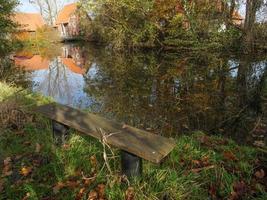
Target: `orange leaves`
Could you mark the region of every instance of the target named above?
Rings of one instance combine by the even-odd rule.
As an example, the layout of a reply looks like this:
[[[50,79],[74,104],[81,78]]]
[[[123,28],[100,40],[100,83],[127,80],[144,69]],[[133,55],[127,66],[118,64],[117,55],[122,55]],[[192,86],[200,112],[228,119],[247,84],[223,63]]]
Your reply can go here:
[[[129,187],[126,191],[125,194],[125,200],[134,200],[134,194],[135,196],[134,192],[134,188],[133,187]]]
[[[27,176],[32,172],[32,168],[30,167],[22,167],[20,171],[20,174],[26,177]]]
[[[84,187],[80,189],[78,194],[76,196],[75,200],[79,200],[83,199],[83,198],[85,194],[86,188],[84,188]]]
[[[88,199],[86,200],[98,200],[98,195],[96,191],[94,190],[90,192],[88,196]]]
[[[224,153],[223,151],[223,156],[225,160],[232,161],[238,161],[237,157],[231,152],[229,151],[225,151]]]
[[[99,184],[96,188],[96,189],[91,191],[88,196],[88,200],[103,200],[107,199],[105,197],[105,187],[107,187],[103,184]]]
[[[107,187],[103,184],[99,184],[97,187],[97,190],[99,199],[105,199],[105,187]]]
[[[263,179],[265,176],[266,175],[264,170],[262,169],[261,169],[257,171],[256,170],[255,177],[259,179]]]
[[[70,188],[74,189],[80,185],[80,181],[68,181],[64,182],[59,182],[53,187],[53,191],[55,194],[59,193],[60,190],[64,188]]]

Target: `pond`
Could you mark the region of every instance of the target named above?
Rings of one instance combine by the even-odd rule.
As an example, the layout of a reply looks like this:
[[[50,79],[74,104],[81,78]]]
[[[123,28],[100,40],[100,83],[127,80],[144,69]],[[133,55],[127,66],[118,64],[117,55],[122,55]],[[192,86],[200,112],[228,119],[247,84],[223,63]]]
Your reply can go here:
[[[264,145],[264,137],[266,137],[267,123],[267,56],[229,55],[208,52],[188,53],[165,53],[153,51],[146,51],[120,54],[112,51],[108,48],[100,47],[90,44],[67,43],[67,44],[58,45],[34,52],[28,49],[17,53],[14,59],[16,65],[26,71],[22,82],[33,91],[41,93],[46,96],[51,96],[59,103],[95,112],[115,120],[122,122],[166,136],[170,136],[187,133],[194,131],[203,131],[214,134],[220,133],[234,138],[241,142],[252,142],[260,146]]]

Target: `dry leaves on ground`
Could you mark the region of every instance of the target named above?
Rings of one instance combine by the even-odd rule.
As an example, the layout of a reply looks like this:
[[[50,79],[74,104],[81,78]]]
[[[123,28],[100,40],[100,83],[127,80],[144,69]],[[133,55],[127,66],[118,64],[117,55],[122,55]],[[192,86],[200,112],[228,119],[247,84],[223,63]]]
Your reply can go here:
[[[103,184],[99,184],[95,189],[90,192],[88,196],[88,200],[103,200],[107,199],[105,197],[105,187],[107,187]]]
[[[12,168],[12,161],[11,157],[7,157],[4,161],[4,166],[2,172],[3,176],[9,176],[13,173]]]
[[[26,177],[27,176],[32,172],[32,168],[30,167],[22,167],[20,171],[20,174]]]
[[[226,151],[222,153],[224,154],[223,155],[224,159],[230,161],[228,160],[233,161],[238,161],[237,157],[231,152],[230,151]]]
[[[134,200],[134,194],[135,196],[134,189],[133,187],[130,187],[126,190],[125,195],[125,200]]]
[[[22,107],[17,104],[14,100],[8,100],[10,101],[1,102],[0,107],[0,126],[4,128],[12,128],[17,130],[21,130],[24,126],[26,123],[34,121],[33,120],[33,116],[25,111]]]
[[[85,194],[86,188],[84,188],[84,187],[80,189],[78,194],[76,196],[75,200],[79,200],[83,199],[83,198]]]
[[[36,153],[40,153],[42,146],[38,143],[36,143],[35,153],[36,151]]]
[[[59,182],[53,187],[53,191],[55,194],[59,193],[61,189],[65,188],[69,188],[73,189],[78,187],[80,185],[80,181],[67,181],[65,182]]]
[[[93,190],[89,193],[88,198],[87,200],[98,200],[98,193],[94,190]]]
[[[257,171],[256,170],[255,177],[259,179],[263,179],[265,176],[265,171],[262,169],[261,169]]]
[[[244,181],[239,181],[241,182],[235,182],[233,185],[233,192],[231,194],[229,199],[232,200],[237,200],[242,199],[242,198],[247,192],[247,186]]]

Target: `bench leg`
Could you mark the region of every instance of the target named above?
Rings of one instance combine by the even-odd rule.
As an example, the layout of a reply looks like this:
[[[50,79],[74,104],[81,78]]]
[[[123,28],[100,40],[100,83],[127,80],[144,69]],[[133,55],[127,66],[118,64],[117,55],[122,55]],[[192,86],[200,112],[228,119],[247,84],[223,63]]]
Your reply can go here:
[[[141,176],[142,174],[142,158],[139,157],[130,153],[125,151],[121,151],[121,160],[122,174],[127,176],[128,177],[132,177]]]
[[[54,141],[55,141],[56,145],[61,145],[65,143],[65,140],[68,134],[69,128],[69,127],[56,121],[52,120],[53,137]]]

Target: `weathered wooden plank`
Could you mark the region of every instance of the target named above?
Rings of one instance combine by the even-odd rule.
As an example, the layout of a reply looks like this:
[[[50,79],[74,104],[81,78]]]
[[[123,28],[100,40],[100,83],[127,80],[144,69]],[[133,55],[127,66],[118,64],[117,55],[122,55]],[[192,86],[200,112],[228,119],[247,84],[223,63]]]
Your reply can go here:
[[[130,126],[117,123],[94,114],[82,112],[82,111],[66,106],[61,105],[53,103],[36,108],[36,111],[50,118],[88,135],[93,137],[99,139],[103,138],[103,134],[99,132],[100,128],[105,135],[111,135],[107,139],[107,143],[118,148],[131,153],[149,161],[156,163],[160,163],[162,159],[168,155],[173,149],[175,145],[174,139],[170,139],[141,130]]]

